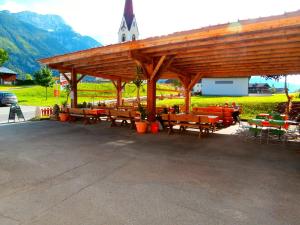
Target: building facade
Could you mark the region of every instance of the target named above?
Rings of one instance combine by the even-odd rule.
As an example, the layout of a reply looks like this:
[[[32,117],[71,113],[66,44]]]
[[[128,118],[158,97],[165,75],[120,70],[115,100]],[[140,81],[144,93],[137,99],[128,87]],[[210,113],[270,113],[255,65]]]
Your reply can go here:
[[[5,67],[0,67],[0,84],[14,84],[15,80],[16,82],[17,73]]]
[[[134,41],[139,39],[139,32],[138,28],[137,23],[133,9],[133,5],[132,0],[126,0],[125,4],[123,17],[121,23],[118,34],[118,37],[119,43],[130,41]]]
[[[203,78],[202,81],[202,87],[201,92],[202,90],[202,95],[209,96],[248,96],[249,80],[249,78]]]

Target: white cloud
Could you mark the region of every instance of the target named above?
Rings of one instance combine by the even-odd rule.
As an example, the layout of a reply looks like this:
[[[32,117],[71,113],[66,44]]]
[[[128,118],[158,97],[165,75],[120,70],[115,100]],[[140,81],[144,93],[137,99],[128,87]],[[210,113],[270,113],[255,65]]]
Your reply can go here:
[[[223,1],[217,0],[204,1],[194,0],[133,0],[134,8],[142,38],[166,34],[184,30],[193,29],[205,26],[236,21],[240,19],[256,18],[261,16],[265,16],[281,14],[288,11],[294,11],[300,9],[300,0],[254,0],[250,1],[232,0]],[[48,13],[57,14],[63,17],[67,23],[71,25],[75,30],[84,35],[89,35],[95,37],[103,43],[108,44],[117,42],[117,35],[123,11],[125,0],[111,0],[107,1],[93,0],[45,0],[41,1],[35,0],[6,0],[4,4],[0,5],[0,9],[7,9],[16,12],[16,11],[29,10],[44,14]]]

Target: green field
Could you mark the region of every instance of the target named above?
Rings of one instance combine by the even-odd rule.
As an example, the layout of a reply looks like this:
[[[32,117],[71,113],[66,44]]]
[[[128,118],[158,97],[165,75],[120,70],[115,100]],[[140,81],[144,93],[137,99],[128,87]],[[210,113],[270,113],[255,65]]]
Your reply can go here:
[[[272,112],[278,103],[286,101],[286,97],[283,93],[271,96],[255,97],[212,97],[204,96],[192,97],[192,107],[201,106],[218,105],[222,105],[226,102],[230,104],[233,102],[243,107],[242,119],[248,119],[254,117],[256,114],[264,112]],[[57,103],[60,104],[66,100],[66,94],[62,90],[59,98],[55,98],[53,93],[55,88],[48,88],[48,100],[45,99],[45,88],[38,86],[25,86],[21,87],[9,86],[0,86],[0,90],[9,91],[14,93],[17,95],[20,105],[41,106],[52,106]],[[114,99],[115,93],[113,84],[109,83],[100,84],[80,83],[77,90],[107,90],[109,93],[91,92],[79,92],[78,97],[78,103],[89,102],[96,104],[100,101],[108,99]],[[184,99],[167,99],[163,100],[157,100],[157,105],[169,107],[175,105],[180,105],[184,104]],[[134,85],[127,84],[122,98],[136,97],[136,89]],[[141,96],[146,96],[146,85],[141,90]],[[158,85],[158,88],[166,89],[170,89],[170,87],[165,85]],[[300,101],[299,94],[294,94],[294,101]],[[157,91],[158,96],[172,93]]]
[[[40,86],[8,86],[0,85],[0,91],[9,91],[16,94],[18,98],[20,105],[33,106],[52,106],[57,103],[60,104],[66,100],[66,94],[64,91],[60,91],[60,97],[58,98],[54,97],[54,91],[55,87],[48,88],[48,99],[46,100],[45,88]],[[104,83],[100,84],[88,83],[79,83],[78,86],[78,103],[87,102],[95,103],[96,104],[100,101],[111,99],[116,99],[116,95],[115,88],[112,83]],[[123,98],[136,97],[136,87],[132,84],[127,84],[123,93]],[[146,96],[146,84],[140,91],[140,96]],[[166,85],[158,85],[158,88],[166,89],[170,89],[170,87]],[[103,93],[95,91],[83,91],[86,90],[95,90],[108,91],[107,93]],[[157,93],[158,95],[167,94],[167,92],[158,91]]]

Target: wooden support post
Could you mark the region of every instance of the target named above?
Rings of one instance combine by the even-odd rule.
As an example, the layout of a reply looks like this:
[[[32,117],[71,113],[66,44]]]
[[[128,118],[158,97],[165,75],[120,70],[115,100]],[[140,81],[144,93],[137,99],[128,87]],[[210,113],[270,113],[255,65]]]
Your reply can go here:
[[[191,89],[189,88],[191,83],[192,82],[190,77],[189,76],[185,77],[179,76],[178,77],[182,84],[185,90],[185,113],[190,113],[191,99]]]
[[[131,55],[134,59],[138,67],[139,66],[143,68],[143,70],[144,74],[147,79],[147,109],[148,115],[147,117],[149,122],[154,122],[156,119],[156,85],[157,81],[161,75],[162,72],[169,67],[172,62],[174,58],[174,56],[172,56],[167,59],[166,55],[161,56],[157,63],[154,63],[154,59],[149,57],[145,56],[142,57],[132,53]]]
[[[156,119],[156,84],[157,80],[156,79],[152,79],[151,81],[150,77],[147,81],[147,103],[148,121],[150,122],[154,122]]]
[[[117,93],[117,107],[118,107],[122,105],[122,91],[124,88],[126,84],[126,83],[125,81],[122,85],[122,80],[123,79],[119,78],[116,83],[114,80],[111,80],[116,89]]]
[[[117,88],[117,107],[121,106],[122,104],[122,82],[121,78],[117,80],[117,86],[116,84]]]
[[[73,108],[77,108],[77,100],[78,102],[77,93],[77,74],[75,70],[73,69],[72,68],[71,77],[71,107]]]
[[[185,89],[185,113],[190,113],[191,101],[191,90],[187,89]]]

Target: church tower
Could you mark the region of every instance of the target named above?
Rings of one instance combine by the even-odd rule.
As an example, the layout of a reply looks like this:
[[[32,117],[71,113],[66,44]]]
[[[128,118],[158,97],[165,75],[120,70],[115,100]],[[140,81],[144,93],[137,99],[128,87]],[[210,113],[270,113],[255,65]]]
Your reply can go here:
[[[132,0],[126,0],[124,10],[124,12],[121,24],[118,35],[119,35],[119,43],[137,40],[139,37],[139,33],[138,28],[133,10],[133,5]]]

